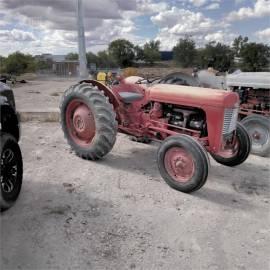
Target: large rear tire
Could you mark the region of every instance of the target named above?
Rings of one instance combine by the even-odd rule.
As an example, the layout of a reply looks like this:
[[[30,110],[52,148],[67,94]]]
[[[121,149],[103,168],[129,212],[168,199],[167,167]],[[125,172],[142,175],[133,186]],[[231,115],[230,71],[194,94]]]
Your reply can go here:
[[[21,152],[20,148],[16,139],[11,135],[7,133],[1,133],[0,138],[1,138],[0,147],[1,172],[0,179],[0,210],[1,212],[8,209],[14,204],[18,197],[20,193],[22,184],[23,172],[23,164]]]
[[[208,173],[208,158],[206,153],[198,142],[191,137],[186,135],[169,136],[161,145],[158,151],[158,156],[157,161],[159,170],[161,175],[168,185],[177,190],[182,192],[189,193],[193,192],[201,188],[205,183],[207,179]]]
[[[102,92],[90,84],[82,83],[83,84],[78,84],[71,87],[64,93],[60,106],[61,116],[61,125],[66,138],[71,147],[79,157],[91,160],[96,160],[101,158],[111,151],[116,141],[117,129],[116,115],[112,106]]]
[[[247,131],[241,123],[237,123],[236,134],[235,143],[231,145],[227,146],[229,147],[223,151],[218,155],[211,153],[211,156],[219,163],[223,165],[231,167],[239,165],[243,163],[248,157],[250,153],[251,149],[251,140]]]
[[[259,156],[268,156],[270,153],[270,120],[267,118],[263,116],[254,114],[246,117],[240,122],[244,125],[247,130],[252,141],[251,153],[252,153]]]

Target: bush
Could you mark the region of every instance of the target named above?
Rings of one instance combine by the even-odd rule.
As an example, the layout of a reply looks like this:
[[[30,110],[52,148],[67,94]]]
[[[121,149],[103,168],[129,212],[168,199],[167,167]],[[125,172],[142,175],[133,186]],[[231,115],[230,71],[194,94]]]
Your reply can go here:
[[[269,67],[270,47],[267,45],[259,43],[248,43],[243,46],[243,47],[240,52],[241,62],[240,67],[241,67],[243,71],[251,71],[255,72],[262,71],[266,68],[270,68]]]
[[[192,67],[193,67],[196,57],[197,53],[195,43],[195,41],[188,37],[186,37],[181,39],[180,39],[178,43],[173,49],[173,56],[176,63],[180,64],[183,68]]]
[[[198,53],[198,62],[200,67],[203,68],[213,67],[215,69],[223,72],[228,70],[233,67],[234,63],[234,54],[232,49],[228,46],[224,44],[213,42],[209,42],[211,43],[206,44],[205,48],[201,49]]]
[[[159,50],[160,46],[160,41],[150,41],[150,42],[145,44],[143,48],[143,58],[145,61],[147,63],[151,65],[155,62],[160,60],[161,58]]]
[[[123,39],[117,39],[119,40],[112,41],[109,45],[108,51],[110,56],[116,61],[119,66],[124,67],[132,66],[133,62],[135,58],[134,46],[130,41]]]
[[[23,73],[30,72],[35,72],[36,70],[37,64],[33,56],[24,54],[19,52],[15,52],[15,53],[9,55],[4,61],[4,63],[2,72],[9,73],[7,74],[19,75]]]

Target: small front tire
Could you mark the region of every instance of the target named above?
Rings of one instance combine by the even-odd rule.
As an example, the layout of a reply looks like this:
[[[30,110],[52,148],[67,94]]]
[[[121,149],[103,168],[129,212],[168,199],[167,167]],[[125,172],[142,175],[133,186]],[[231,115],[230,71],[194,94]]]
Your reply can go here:
[[[217,155],[218,154],[211,153],[211,156],[219,163],[223,165],[231,167],[239,165],[243,163],[248,157],[250,153],[251,149],[251,140],[247,131],[244,126],[240,123],[237,123],[236,134],[235,143],[222,151]]]
[[[157,157],[158,167],[161,175],[168,185],[177,190],[182,192],[189,193],[193,192],[201,188],[205,183],[207,179],[208,173],[208,158],[206,153],[198,142],[191,137],[186,135],[169,136],[161,145],[158,151],[158,159]]]

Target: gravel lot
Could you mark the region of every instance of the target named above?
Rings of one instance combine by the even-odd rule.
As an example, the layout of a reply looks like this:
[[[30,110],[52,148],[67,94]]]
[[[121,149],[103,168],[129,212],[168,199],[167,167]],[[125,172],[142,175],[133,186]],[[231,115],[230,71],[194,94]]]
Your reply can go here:
[[[97,162],[85,161],[75,156],[70,150],[57,123],[27,123],[22,125],[22,137],[21,144],[24,160],[24,181],[21,195],[15,206],[0,216],[1,236],[1,269],[177,269],[240,270],[269,269],[270,236],[269,225],[269,159],[252,156],[243,164],[236,168],[230,168],[219,165],[211,160],[212,165],[207,184],[199,191],[190,195],[178,192],[167,186],[160,176],[155,162],[157,145],[145,145],[132,142],[125,136],[119,135],[114,149],[104,160]]]
[[[69,86],[74,84],[79,81],[75,79],[55,78],[49,78],[46,80],[40,80],[30,81],[24,85],[19,83],[14,86],[12,86],[16,101],[16,106],[19,111],[53,111],[59,107],[60,98],[64,92]]]

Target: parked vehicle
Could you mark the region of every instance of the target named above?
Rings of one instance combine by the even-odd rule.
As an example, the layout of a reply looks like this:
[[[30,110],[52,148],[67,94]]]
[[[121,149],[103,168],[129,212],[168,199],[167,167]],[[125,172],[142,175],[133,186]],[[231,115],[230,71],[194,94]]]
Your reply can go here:
[[[245,72],[237,71],[231,74],[227,74],[226,76],[212,70],[202,70],[195,73],[195,78],[194,78],[200,87],[219,89],[224,89],[238,93],[240,100],[239,121],[245,126],[252,140],[252,146],[251,153],[261,156],[268,156],[270,153],[270,72]],[[180,72],[178,76],[180,79],[176,80],[175,77],[175,73],[167,75],[166,83],[173,84],[182,84],[186,80],[181,79],[182,76]]]
[[[235,166],[244,162],[248,157],[251,145],[249,136],[243,125],[237,122],[239,106],[239,98],[237,94],[232,92],[187,86],[163,84],[149,84],[148,80],[134,76],[121,80],[110,88],[96,81],[86,80],[70,87],[63,95],[60,107],[61,113],[61,123],[64,134],[69,144],[79,157],[91,160],[99,159],[109,153],[115,144],[117,131],[133,136],[141,140],[155,140],[161,142],[157,156],[158,167],[161,175],[170,186],[182,192],[192,192],[201,188],[207,180],[209,163],[207,151],[211,154],[216,161],[227,166]]]
[[[1,112],[0,141],[0,158],[1,162],[0,187],[0,211],[3,211],[9,208],[14,204],[18,197],[20,193],[22,183],[23,173],[23,164],[22,157],[20,149],[18,142],[20,137],[20,123],[18,115],[16,111],[15,101],[13,93],[11,89],[5,84],[0,82],[0,106]]]
[[[227,89],[228,89],[239,94],[240,100],[240,105],[239,118],[241,122],[246,128],[252,140],[252,148],[251,152],[257,155],[262,156],[268,156],[270,153],[270,72],[238,72],[233,74],[227,75],[226,80]]]

